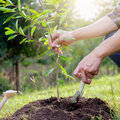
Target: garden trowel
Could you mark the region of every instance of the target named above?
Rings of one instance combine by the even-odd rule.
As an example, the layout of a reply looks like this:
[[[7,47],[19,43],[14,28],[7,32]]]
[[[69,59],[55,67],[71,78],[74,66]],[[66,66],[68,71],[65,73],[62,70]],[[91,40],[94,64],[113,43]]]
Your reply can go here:
[[[83,95],[83,91],[85,84],[83,81],[81,81],[79,90],[77,91],[73,97],[72,97],[70,102],[73,103],[77,103],[82,96]]]

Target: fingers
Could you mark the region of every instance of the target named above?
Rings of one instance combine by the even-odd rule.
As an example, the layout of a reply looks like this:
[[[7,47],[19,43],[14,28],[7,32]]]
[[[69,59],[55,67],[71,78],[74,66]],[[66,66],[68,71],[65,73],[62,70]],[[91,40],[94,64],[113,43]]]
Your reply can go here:
[[[59,53],[57,54],[62,54],[62,51],[60,49],[59,47],[57,52]]]
[[[49,44],[51,49],[53,49],[52,44],[53,41],[59,37],[59,34],[60,33],[56,32],[54,33],[48,37]]]
[[[94,75],[93,74],[86,71],[86,74],[89,79],[93,79]]]
[[[89,55],[82,59],[76,68],[74,72],[74,75],[79,78],[81,77],[83,82],[87,84],[90,84],[94,76],[98,74],[100,66],[102,62],[102,59],[97,57],[92,53],[89,54]]]
[[[52,46],[53,48],[57,46],[58,45],[60,45],[61,41],[61,40],[58,36],[57,40],[56,38],[54,42],[53,40]]]
[[[57,32],[56,32],[51,35],[50,36],[48,39],[50,48],[52,49],[59,54],[62,54],[62,51],[60,50],[61,49],[55,46],[59,45],[60,40],[59,37],[60,34]]]
[[[86,72],[82,70],[81,73],[81,77],[83,82],[87,84],[90,84],[92,80],[92,79],[87,76],[88,72],[86,75]],[[91,77],[90,73],[89,74]]]
[[[91,82],[94,76],[95,75],[91,73],[86,70],[80,69],[80,66],[78,65],[73,74],[78,78],[80,78],[81,77],[83,82],[87,84],[91,84]]]
[[[62,54],[62,50],[61,52],[60,48],[55,47],[54,50],[56,52],[59,54]]]

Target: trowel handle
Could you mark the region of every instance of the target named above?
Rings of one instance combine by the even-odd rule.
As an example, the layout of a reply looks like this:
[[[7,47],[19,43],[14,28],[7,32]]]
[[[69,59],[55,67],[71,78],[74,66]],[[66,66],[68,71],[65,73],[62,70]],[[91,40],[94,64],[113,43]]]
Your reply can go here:
[[[5,95],[1,103],[0,104],[0,112],[6,102],[7,101],[7,97]]]
[[[84,88],[85,84],[83,81],[81,81],[79,91],[82,92]]]

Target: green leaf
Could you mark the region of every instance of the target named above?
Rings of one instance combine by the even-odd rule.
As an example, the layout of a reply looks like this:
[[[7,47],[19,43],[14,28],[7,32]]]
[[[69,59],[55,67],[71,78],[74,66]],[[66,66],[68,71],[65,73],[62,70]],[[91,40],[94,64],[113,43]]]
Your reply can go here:
[[[75,80],[75,78],[67,74],[64,74],[65,76],[70,78],[74,80]]]
[[[39,38],[39,42],[45,41],[49,39],[47,38],[41,38],[43,37]]]
[[[67,71],[59,64],[60,67],[64,74],[67,74]]]
[[[27,118],[24,118],[24,120],[27,120]]]
[[[42,26],[44,27],[48,26],[47,25],[46,21],[44,20],[43,19]]]
[[[5,30],[8,30],[5,32],[5,36],[6,35],[14,34],[15,32],[15,31],[8,27],[5,27]]]
[[[49,41],[48,43],[48,38],[44,43],[45,46],[48,45]]]
[[[21,44],[28,38],[24,38],[20,43]]]
[[[49,56],[53,56],[54,54],[55,53],[50,53]]]
[[[53,68],[49,70],[45,73],[45,77],[46,77],[55,70],[53,69],[55,68]]]
[[[16,30],[18,30],[18,20],[16,20]]]
[[[61,68],[63,73],[66,77],[66,78],[70,77],[68,78],[74,79],[72,76],[68,75],[67,71],[59,64],[60,68]]]
[[[10,0],[6,0],[6,1],[8,5],[13,5],[13,4]]]
[[[26,40],[28,41],[24,41],[27,42],[35,42],[35,40]]]
[[[17,16],[14,18],[18,19],[22,17],[23,16]]]
[[[2,4],[6,3],[6,1],[0,0],[0,3],[4,3]]]
[[[13,39],[18,35],[14,35],[12,36],[11,36],[7,39],[9,40]]]
[[[5,30],[10,31],[15,31],[11,29],[12,28],[6,27],[5,26]]]
[[[49,51],[51,49],[49,45],[48,48]]]
[[[71,62],[69,58],[61,55],[59,57],[64,60],[70,64]]]
[[[60,67],[63,73],[66,77],[66,78],[70,77],[73,78],[69,75],[68,75],[67,71],[59,64]]]
[[[39,59],[43,56],[48,52],[48,51],[49,50],[45,51],[41,54],[39,55]]]
[[[34,26],[31,30],[31,36],[33,36],[33,34],[36,28],[36,26]]]
[[[69,50],[72,51],[72,49],[68,46],[65,45],[64,47]]]
[[[10,35],[15,33],[15,31],[7,31],[6,30],[5,35]]]
[[[3,24],[4,24],[11,20],[15,15],[15,14],[11,16],[6,19]]]
[[[22,1],[18,0],[18,8],[20,12],[21,10],[21,2]]]
[[[24,11],[21,11],[20,14],[22,17],[26,17],[26,15]]]
[[[0,11],[9,12],[16,12],[14,11],[16,10],[7,8],[1,7],[0,7]]]
[[[24,32],[20,26],[19,29],[19,33],[24,36]]]
[[[14,7],[13,9],[4,11],[3,13],[5,13],[16,12]]]
[[[38,12],[32,9],[27,10],[35,14],[38,14]]]
[[[44,16],[49,13],[53,13],[53,11],[49,9],[45,10],[40,13],[40,16],[44,15]]]
[[[34,23],[33,23],[29,25],[24,27],[23,30],[25,30],[34,25]]]
[[[37,14],[36,14],[29,17],[33,20],[39,17],[41,17],[41,15]]]

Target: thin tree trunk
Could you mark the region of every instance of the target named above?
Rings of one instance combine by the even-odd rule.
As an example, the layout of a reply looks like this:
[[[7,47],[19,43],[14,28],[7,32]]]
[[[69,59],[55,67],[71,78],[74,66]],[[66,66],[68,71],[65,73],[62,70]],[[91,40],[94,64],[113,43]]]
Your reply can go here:
[[[14,63],[14,59],[13,62],[11,72],[11,82],[14,86],[15,82],[15,70],[14,66],[15,68]]]
[[[15,67],[16,75],[16,88],[18,94],[20,90],[20,86],[19,73],[19,62],[18,59],[15,63]]]
[[[57,97],[58,101],[60,101],[59,96],[59,86],[58,73],[58,55],[57,53],[56,55],[54,51],[54,55],[56,68],[56,77],[57,89]]]

